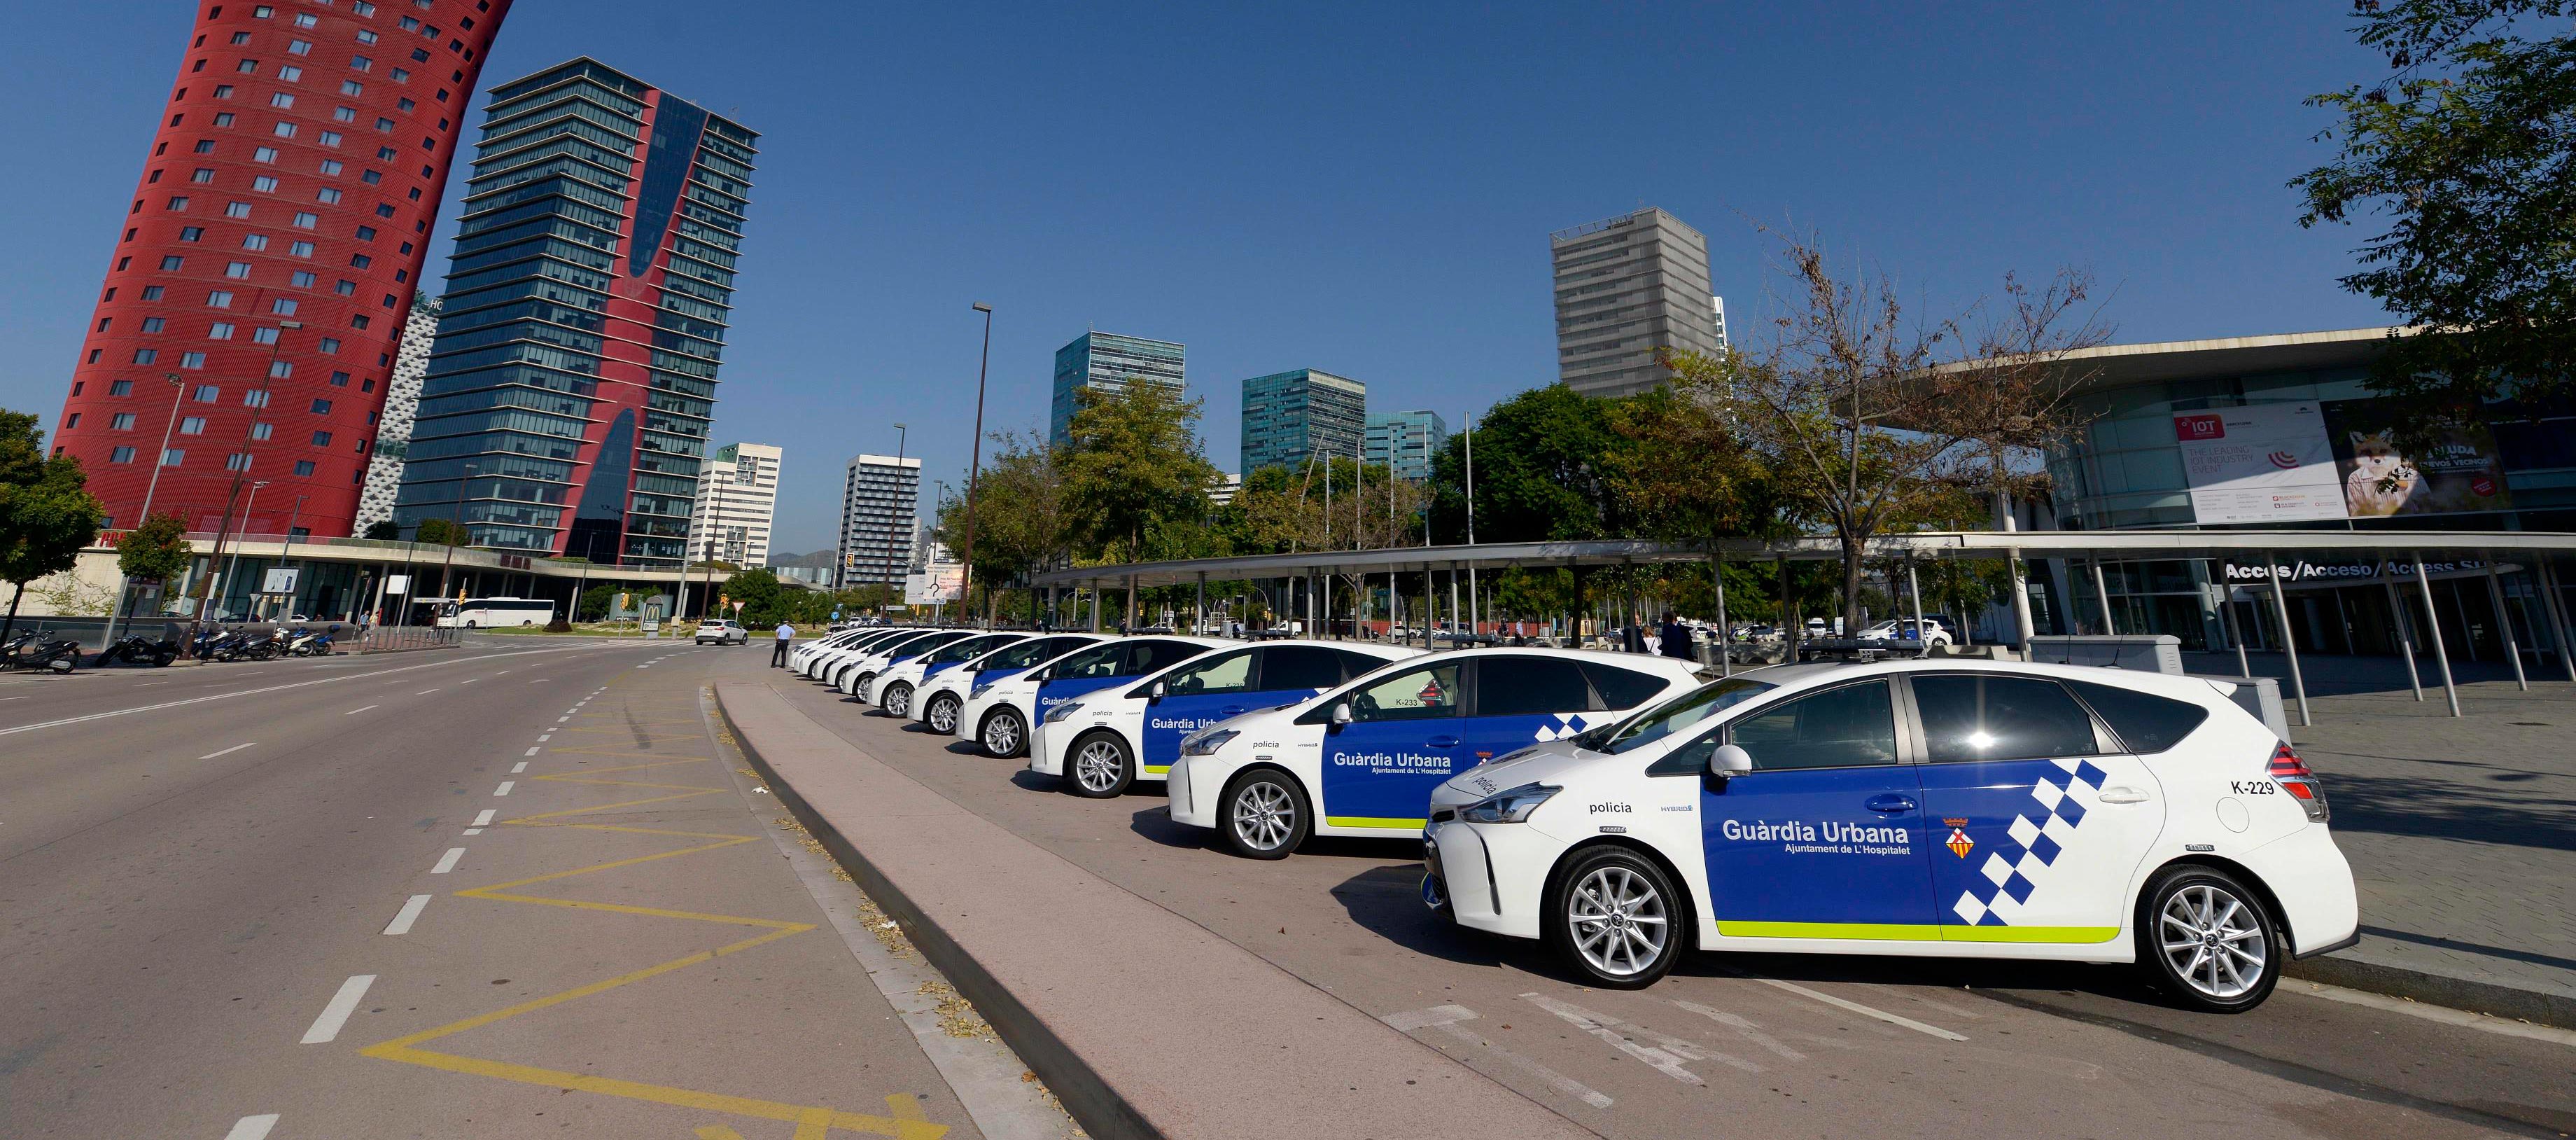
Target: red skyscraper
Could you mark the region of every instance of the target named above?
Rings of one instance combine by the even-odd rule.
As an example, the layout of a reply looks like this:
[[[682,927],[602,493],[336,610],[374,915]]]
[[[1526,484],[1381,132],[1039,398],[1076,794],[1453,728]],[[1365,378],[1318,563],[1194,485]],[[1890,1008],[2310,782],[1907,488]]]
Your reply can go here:
[[[178,513],[192,529],[213,531],[251,479],[269,483],[234,528],[252,533],[347,534],[356,511],[396,346],[419,278],[471,90],[511,0],[283,0],[271,3],[205,3],[114,249],[54,439],[56,452],[79,456],[116,529],[138,524],[149,488],[152,511]]]

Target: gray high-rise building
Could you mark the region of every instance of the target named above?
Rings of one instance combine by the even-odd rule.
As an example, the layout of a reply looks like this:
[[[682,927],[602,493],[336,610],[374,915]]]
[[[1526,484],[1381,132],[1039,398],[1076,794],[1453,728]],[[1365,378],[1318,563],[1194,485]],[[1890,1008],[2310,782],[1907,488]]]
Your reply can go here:
[[[861,453],[848,463],[833,584],[837,588],[851,588],[867,584],[881,584],[900,589],[911,565],[917,525],[921,459]]]
[[[1271,466],[1296,467],[1313,455],[1352,456],[1357,453],[1366,424],[1366,387],[1360,382],[1309,368],[1246,379],[1242,387],[1241,426],[1241,469],[1247,473]]]
[[[1445,448],[1449,433],[1446,423],[1437,413],[1429,410],[1404,410],[1368,416],[1366,423],[1365,454],[1367,463],[1388,465],[1396,479],[1420,483],[1430,478],[1435,457]]]
[[[1626,395],[1652,388],[1669,377],[1656,358],[1663,348],[1711,355],[1723,345],[1711,283],[1705,235],[1660,209],[1654,207],[1550,234],[1561,382],[1583,394],[1604,397]]]
[[[1130,379],[1165,385],[1177,396],[1185,387],[1185,348],[1184,344],[1089,331],[1058,350],[1055,360],[1049,442],[1059,445],[1070,442],[1070,427],[1077,405],[1077,392],[1087,388],[1122,390]]]

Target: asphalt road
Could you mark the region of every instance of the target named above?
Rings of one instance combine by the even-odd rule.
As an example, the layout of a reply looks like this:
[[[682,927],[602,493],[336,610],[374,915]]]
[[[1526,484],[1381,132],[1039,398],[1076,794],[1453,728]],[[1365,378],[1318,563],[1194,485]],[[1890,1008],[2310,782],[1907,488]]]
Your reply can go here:
[[[935,975],[863,926],[864,900],[811,849],[702,714],[705,668],[765,649],[495,638],[466,650],[0,679],[0,1113],[8,1137],[700,1136],[984,1136],[979,1119],[1017,1136],[1065,1130],[1007,1050],[981,1036]]]
[[[753,662],[722,660],[714,668],[757,674],[847,740],[959,803],[1142,897],[1165,906],[1583,1125],[1613,1137],[1888,1134],[1914,1137],[2247,1135],[2348,1137],[2563,1136],[2576,1129],[2576,1034],[2504,1024],[2456,1025],[2409,1003],[2290,981],[2260,1010],[2233,1018],[2187,1013],[2159,1004],[2125,968],[1878,958],[1698,955],[1660,985],[1638,992],[1599,992],[1571,983],[1536,945],[1462,931],[1434,918],[1418,901],[1418,849],[1410,843],[1320,839],[1282,863],[1243,861],[1167,818],[1158,786],[1114,801],[1080,800],[1013,761],[996,760]]]

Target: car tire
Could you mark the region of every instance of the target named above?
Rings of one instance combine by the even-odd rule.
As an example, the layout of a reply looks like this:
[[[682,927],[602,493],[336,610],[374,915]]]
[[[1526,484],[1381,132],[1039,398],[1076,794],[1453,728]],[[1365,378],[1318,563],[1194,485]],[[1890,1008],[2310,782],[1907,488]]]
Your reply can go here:
[[[1115,798],[1125,793],[1135,780],[1135,762],[1132,749],[1114,731],[1096,731],[1075,740],[1065,757],[1066,788],[1074,794],[1086,798],[1102,799]]]
[[[913,687],[909,685],[899,684],[888,686],[887,691],[881,694],[881,707],[888,715],[899,718],[905,718],[909,716]]]
[[[1690,933],[1687,907],[1676,885],[1658,864],[1634,851],[1616,846],[1595,846],[1579,853],[1553,877],[1542,910],[1542,938],[1559,959],[1588,985],[1616,989],[1641,989],[1659,980],[1674,967]]]
[[[1218,802],[1217,823],[1227,847],[1236,854],[1252,859],[1269,860],[1285,859],[1313,833],[1309,800],[1295,779],[1279,769],[1259,768],[1241,775],[1229,784]]]
[[[952,694],[942,693],[933,696],[923,711],[925,724],[932,732],[942,735],[954,735],[963,704]]]
[[[2213,867],[2185,863],[2160,870],[2143,889],[2134,933],[2138,961],[2153,986],[2183,1008],[2215,1013],[2243,1013],[2260,1005],[2275,988],[2286,954],[2285,941],[2262,896],[2233,875]]]
[[[978,731],[978,743],[987,755],[1003,759],[1018,757],[1024,753],[1028,738],[1026,722],[1016,708],[1004,708],[987,715]]]

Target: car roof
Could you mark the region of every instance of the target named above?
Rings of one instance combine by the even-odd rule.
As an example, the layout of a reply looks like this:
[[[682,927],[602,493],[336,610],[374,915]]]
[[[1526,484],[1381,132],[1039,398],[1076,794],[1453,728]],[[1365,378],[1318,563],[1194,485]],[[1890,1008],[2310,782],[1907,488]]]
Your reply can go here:
[[[1874,676],[1927,673],[1987,673],[2011,676],[2028,676],[2120,686],[2205,703],[2222,692],[2213,682],[2201,678],[2100,666],[1958,658],[1930,657],[1870,662],[1811,663],[1773,666],[1737,671],[1734,676],[1755,678],[1786,688],[1809,688],[1820,683]]]

